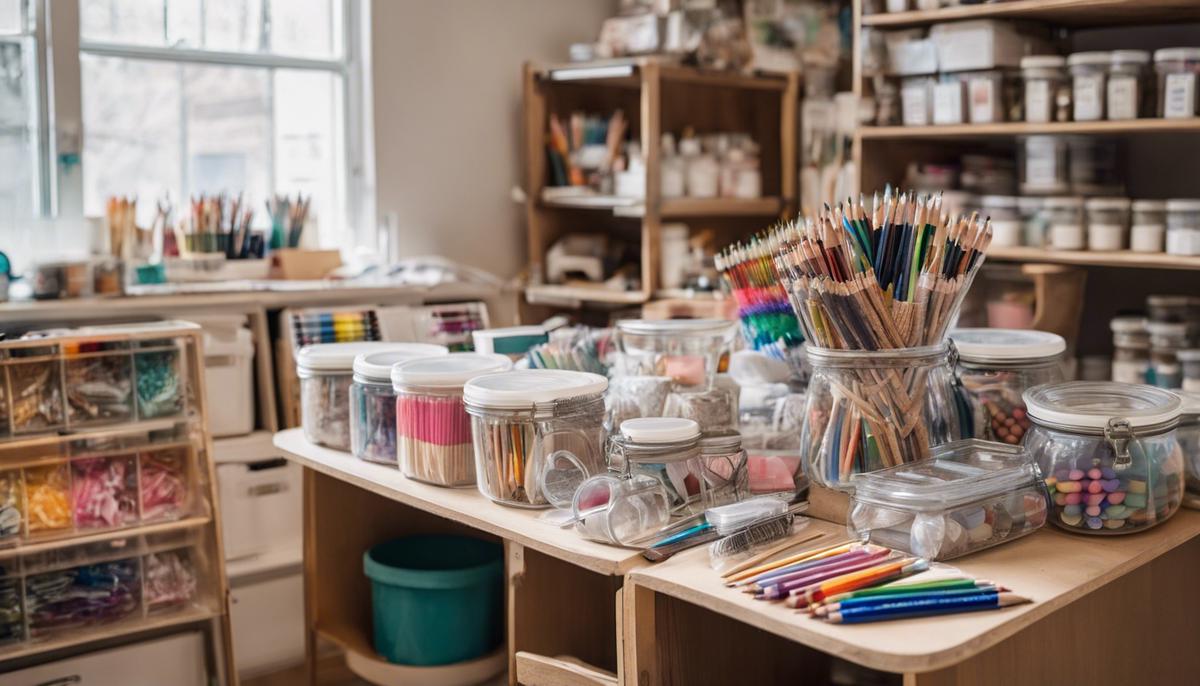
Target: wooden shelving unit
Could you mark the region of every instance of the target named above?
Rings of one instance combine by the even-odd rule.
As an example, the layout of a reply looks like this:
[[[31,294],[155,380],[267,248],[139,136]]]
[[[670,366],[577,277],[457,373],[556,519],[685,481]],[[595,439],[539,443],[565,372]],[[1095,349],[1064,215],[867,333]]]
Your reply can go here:
[[[1200,257],[1179,256],[1162,253],[1144,253],[1128,251],[1099,252],[1093,251],[1066,251],[1024,247],[1003,248],[991,247],[988,252],[988,258],[1002,261],[1047,263],[1088,266],[1116,267],[1144,269],[1200,270]]]
[[[976,19],[999,18],[1045,21],[1066,26],[1090,26],[1147,23],[1146,17],[1153,17],[1155,21],[1167,22],[1200,18],[1200,5],[1193,0],[1147,0],[1143,1],[1117,0],[1003,0],[984,4],[962,5],[927,11],[913,11],[864,15],[861,24],[865,26],[892,29],[908,28],[937,22]]]
[[[1032,135],[1100,135],[1117,136],[1183,134],[1200,134],[1200,118],[1187,119],[1142,119],[1119,121],[1032,123],[1018,122],[1008,122],[992,124],[969,124],[953,125],[861,127],[859,131],[860,138],[867,141],[880,140],[967,139],[982,137],[1010,137]]]
[[[748,75],[699,69],[645,58],[572,64],[526,65],[524,72],[524,111],[526,211],[531,282],[526,291],[527,302],[564,308],[592,307],[609,309],[648,302],[658,288],[660,231],[663,221],[682,221],[696,228],[713,228],[726,243],[752,233],[796,209],[797,187],[796,143],[799,75]],[[610,112],[619,109],[625,112],[635,139],[641,142],[647,173],[644,200],[600,196],[543,197],[546,182],[545,135],[550,112],[562,117],[576,110]],[[688,126],[697,132],[747,131],[759,145],[764,197],[751,200],[724,198],[662,198],[659,192],[660,173],[659,144],[662,132],[677,133]],[[640,291],[616,292],[602,288],[541,284],[547,250],[565,234],[586,232],[619,235],[640,245]]]

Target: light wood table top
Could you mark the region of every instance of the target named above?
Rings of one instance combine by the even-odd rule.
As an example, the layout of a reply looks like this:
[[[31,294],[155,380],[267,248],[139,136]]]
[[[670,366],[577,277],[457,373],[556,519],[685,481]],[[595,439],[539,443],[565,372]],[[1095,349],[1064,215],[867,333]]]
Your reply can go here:
[[[718,574],[709,567],[705,548],[689,550],[663,563],[634,570],[628,578],[637,585],[698,605],[821,651],[873,668],[898,673],[926,672],[957,664],[974,656],[1076,600],[1200,535],[1200,512],[1182,510],[1166,523],[1139,534],[1103,537],[1066,534],[1049,526],[1023,539],[946,563],[978,579],[994,581],[1032,599],[1034,603],[1000,610],[856,625],[831,625],[776,603],[761,602],[737,589],[725,588]],[[808,528],[833,534],[813,545],[845,539],[845,527],[812,519]]]
[[[586,540],[571,528],[564,529],[538,519],[544,511],[508,507],[493,503],[473,488],[458,489],[437,487],[408,479],[395,468],[360,460],[347,453],[310,444],[299,428],[278,432],[274,438],[274,445],[285,453],[286,457],[306,467],[379,495],[486,532],[601,574],[619,576],[644,563],[639,551],[600,544]]]

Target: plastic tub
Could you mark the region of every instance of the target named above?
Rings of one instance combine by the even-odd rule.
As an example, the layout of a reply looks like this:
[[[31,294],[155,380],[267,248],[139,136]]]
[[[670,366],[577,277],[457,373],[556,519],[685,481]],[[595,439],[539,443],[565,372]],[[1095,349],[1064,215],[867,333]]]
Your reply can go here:
[[[363,554],[364,573],[371,581],[374,649],[391,663],[422,666],[443,665],[466,661],[488,654],[502,642],[504,621],[503,550],[499,544],[467,537],[442,535],[423,535],[403,538],[377,545]]]
[[[1150,116],[1155,108],[1155,99],[1153,95],[1153,80],[1150,75],[1149,65],[1151,60],[1150,52],[1142,50],[1116,50],[1110,53],[1110,62],[1106,93],[1107,118],[1111,120],[1126,120]]]
[[[673,320],[622,320],[617,323],[616,332],[620,348],[638,368],[630,373],[671,376],[680,385],[712,387],[722,359],[728,352],[737,330],[737,323],[731,320],[717,319],[677,319]]]
[[[208,424],[213,437],[222,437],[248,434],[254,430],[255,415],[253,375],[254,349],[251,332],[239,324],[220,328],[207,325],[204,331],[204,363],[205,385],[208,395]],[[236,320],[245,320],[240,314]]]
[[[1200,47],[1182,47],[1158,49],[1154,54],[1155,68],[1158,80],[1158,116],[1165,118],[1188,118],[1200,115],[1200,97],[1196,96],[1200,80]]]
[[[1070,111],[1069,107],[1059,108],[1057,104],[1061,96],[1069,103],[1071,90],[1066,68],[1066,58],[1058,55],[1030,55],[1022,58],[1020,63],[1023,85],[1025,121],[1032,123],[1047,123],[1053,121],[1065,121],[1069,119]]]
[[[1088,249],[1094,251],[1116,251],[1125,249],[1127,243],[1130,224],[1130,199],[1117,197],[1109,198],[1087,198],[1085,205],[1087,220],[1087,231]]]
[[[667,417],[630,419],[623,423],[620,433],[610,438],[608,459],[609,469],[628,476],[647,476],[661,481],[667,491],[671,514],[699,514],[712,505],[703,471],[698,442],[701,435],[699,424],[689,419]]]
[[[1163,252],[1165,248],[1166,216],[1166,202],[1161,200],[1144,200],[1134,200],[1131,204],[1132,214],[1130,238],[1130,250],[1137,252]]]
[[[1105,118],[1106,81],[1111,61],[1111,53],[1103,51],[1090,51],[1071,54],[1066,61],[1071,75],[1072,83],[1073,117],[1074,121],[1095,121]]]

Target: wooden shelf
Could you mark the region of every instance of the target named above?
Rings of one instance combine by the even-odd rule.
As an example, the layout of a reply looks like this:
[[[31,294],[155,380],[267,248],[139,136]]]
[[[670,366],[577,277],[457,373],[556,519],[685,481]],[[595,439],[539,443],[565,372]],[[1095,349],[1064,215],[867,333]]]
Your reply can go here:
[[[546,284],[527,286],[525,290],[526,301],[532,304],[563,305],[577,306],[582,303],[621,305],[635,305],[645,303],[650,299],[648,294],[641,291],[619,291],[598,286],[594,287]]]
[[[760,216],[767,217],[780,215],[783,205],[782,199],[777,197],[765,197],[752,199],[724,198],[685,198],[663,199],[660,208],[660,215],[665,219],[697,217],[709,217],[738,216],[749,217]]]
[[[677,60],[658,57],[608,59],[577,63],[557,63],[536,65],[535,69],[541,78],[561,82],[587,82],[592,84],[631,88],[641,88],[639,71],[649,64],[655,64],[663,81],[681,83],[692,83],[703,86],[775,91],[782,92],[788,88],[787,75],[770,73],[747,74],[733,71],[706,69],[679,64]]]
[[[1069,26],[1091,26],[1125,24],[1151,24],[1200,19],[1200,3],[1190,0],[1002,0],[985,4],[963,5],[928,11],[913,11],[865,15],[861,18],[863,26],[883,28],[903,28],[947,21],[990,18],[1024,19],[1044,21]]]
[[[1187,119],[1147,119],[1089,122],[1062,122],[1042,123],[1010,122],[991,124],[976,124],[916,126],[863,126],[858,129],[859,135],[863,141],[955,138],[970,139],[981,137],[1007,137],[1025,135],[1058,134],[1093,135],[1131,135],[1156,134],[1200,133],[1200,117]]]
[[[221,614],[206,608],[196,607],[167,615],[147,617],[110,624],[90,627],[71,631],[65,636],[29,642],[22,645],[0,650],[0,662],[11,660],[37,654],[46,654],[63,649],[112,638],[153,631],[215,619]]]
[[[1072,265],[1156,269],[1200,270],[1200,256],[1179,256],[1162,253],[1144,253],[1128,251],[1101,252],[1052,250],[1026,247],[990,247],[987,258],[1001,261],[1024,262],[1040,262]]]
[[[547,196],[544,192],[541,202],[542,206],[549,208],[596,210],[612,211],[616,214],[619,209],[640,206],[641,200],[637,198],[608,195],[581,193],[577,195],[559,196]]]
[[[115,540],[137,536],[155,534],[201,527],[211,522],[212,518],[208,516],[197,516],[178,520],[105,531],[86,535],[76,535],[34,542],[0,550],[0,560],[8,559],[13,557],[80,545]]]

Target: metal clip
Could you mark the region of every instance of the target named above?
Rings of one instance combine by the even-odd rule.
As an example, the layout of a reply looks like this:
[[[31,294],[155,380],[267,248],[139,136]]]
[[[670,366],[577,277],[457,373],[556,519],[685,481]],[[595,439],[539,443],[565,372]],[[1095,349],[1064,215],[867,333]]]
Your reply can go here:
[[[947,361],[951,371],[956,370],[960,357],[957,347],[952,339],[947,339],[948,352],[947,357]]]
[[[1112,447],[1115,455],[1114,469],[1119,471],[1127,468],[1133,463],[1129,451],[1129,443],[1136,438],[1128,419],[1114,417],[1109,419],[1104,431],[1105,438]]]

